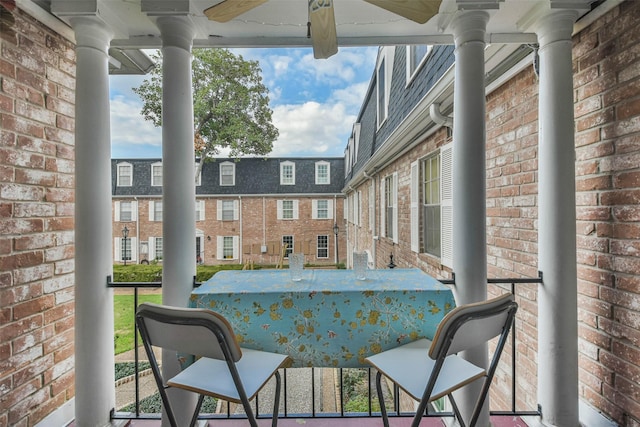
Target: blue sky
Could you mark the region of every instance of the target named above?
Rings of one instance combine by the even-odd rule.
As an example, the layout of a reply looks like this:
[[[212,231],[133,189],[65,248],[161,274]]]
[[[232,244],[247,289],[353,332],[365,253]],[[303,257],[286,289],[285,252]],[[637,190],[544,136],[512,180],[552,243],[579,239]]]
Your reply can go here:
[[[342,156],[361,106],[375,66],[377,47],[363,48],[340,48],[339,53],[326,60],[315,60],[311,48],[253,49],[231,49],[234,53],[242,55],[246,59],[259,61],[265,83],[269,90],[270,105],[273,111],[273,123],[278,128],[280,135],[273,145],[272,157],[321,156],[326,157]],[[140,114],[142,101],[131,89],[138,86],[144,80],[144,76],[110,76],[112,158],[161,158],[161,130],[143,119]]]

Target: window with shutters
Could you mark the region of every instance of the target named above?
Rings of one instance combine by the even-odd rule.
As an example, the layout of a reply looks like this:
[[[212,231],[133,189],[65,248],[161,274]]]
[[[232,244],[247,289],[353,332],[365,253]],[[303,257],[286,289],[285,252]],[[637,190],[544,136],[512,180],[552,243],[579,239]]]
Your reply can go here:
[[[282,201],[282,219],[293,219],[294,217],[293,213],[294,203],[292,200],[286,200]]]
[[[396,219],[395,202],[395,195],[394,190],[395,184],[394,179],[394,175],[391,175],[385,178],[385,204],[384,208],[385,212],[385,236],[389,238],[394,238],[394,227]]]
[[[438,153],[427,158],[422,161],[421,174],[422,205],[423,229],[423,251],[435,256],[440,257],[441,253],[441,216],[440,193],[440,154]]]
[[[132,221],[133,219],[133,203],[130,201],[121,201],[120,203],[120,207],[119,220],[125,222]]]

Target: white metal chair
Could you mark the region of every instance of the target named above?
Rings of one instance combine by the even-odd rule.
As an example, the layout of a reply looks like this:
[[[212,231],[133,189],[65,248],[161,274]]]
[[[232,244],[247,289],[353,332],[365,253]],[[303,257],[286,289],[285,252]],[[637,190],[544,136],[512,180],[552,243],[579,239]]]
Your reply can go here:
[[[366,358],[377,370],[376,385],[384,426],[389,426],[387,413],[383,399],[381,379],[383,375],[414,399],[420,402],[411,427],[417,427],[426,411],[429,403],[445,396],[449,398],[456,417],[463,427],[465,424],[452,393],[456,390],[479,379],[483,379],[483,384],[471,416],[469,426],[475,426],[483,406],[509,332],[513,324],[518,305],[510,293],[487,301],[459,306],[446,315],[440,323],[433,340],[422,339]],[[487,369],[475,365],[458,356],[458,352],[475,347],[496,337],[500,336],[497,345]]]
[[[241,349],[237,343],[232,327],[226,319],[213,311],[204,309],[171,307],[150,303],[142,303],[136,312],[136,321],[143,341],[168,419],[173,427],[178,426],[165,389],[174,387],[191,391],[200,394],[191,422],[191,426],[195,425],[204,397],[211,396],[228,401],[242,404],[251,426],[257,427],[258,425],[250,403],[271,377],[275,376],[276,384],[272,422],[273,427],[277,426],[281,381],[278,369],[285,366],[289,360],[289,356],[247,349]],[[153,351],[154,346],[175,351],[180,354],[191,355],[198,357],[196,361],[171,378],[164,380]]]

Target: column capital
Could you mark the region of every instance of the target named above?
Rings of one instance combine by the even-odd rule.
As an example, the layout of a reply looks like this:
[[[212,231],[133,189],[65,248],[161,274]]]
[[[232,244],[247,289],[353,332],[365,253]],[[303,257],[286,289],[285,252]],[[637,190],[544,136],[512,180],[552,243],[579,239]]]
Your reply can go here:
[[[83,15],[85,16],[73,16],[68,19],[75,33],[77,47],[90,47],[102,51],[107,55],[111,40],[114,35],[112,31],[99,16]]]
[[[486,31],[487,25],[490,17],[489,13],[483,10],[472,10],[468,11],[459,11],[453,19],[451,25],[456,47],[468,42],[480,42],[485,43]]]
[[[534,31],[536,32],[541,49],[548,44],[559,41],[570,41],[573,33],[573,27],[579,15],[578,10],[572,9],[551,9],[538,18],[534,25]]]
[[[189,17],[185,16],[160,16],[157,18],[156,25],[160,30],[163,43],[163,47],[178,47],[190,51],[192,46],[193,40],[195,36],[193,25]]]

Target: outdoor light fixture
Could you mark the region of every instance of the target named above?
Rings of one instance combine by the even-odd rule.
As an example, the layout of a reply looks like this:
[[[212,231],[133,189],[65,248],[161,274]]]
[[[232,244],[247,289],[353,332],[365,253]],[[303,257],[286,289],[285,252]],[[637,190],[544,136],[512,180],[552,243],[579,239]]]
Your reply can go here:
[[[127,246],[126,242],[129,234],[129,229],[125,226],[122,230],[123,239],[122,248],[122,256],[124,263],[125,267],[127,263],[127,249],[126,251]]]

